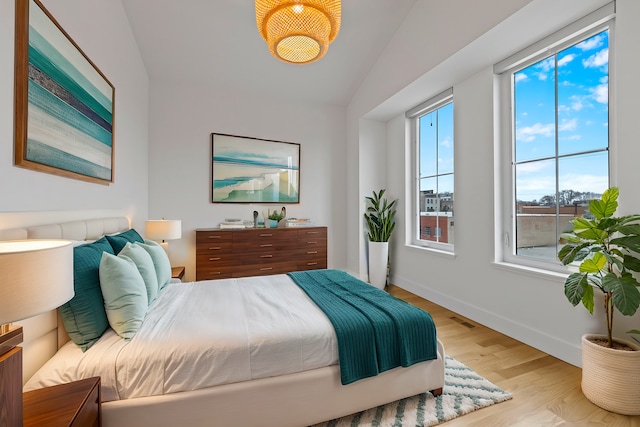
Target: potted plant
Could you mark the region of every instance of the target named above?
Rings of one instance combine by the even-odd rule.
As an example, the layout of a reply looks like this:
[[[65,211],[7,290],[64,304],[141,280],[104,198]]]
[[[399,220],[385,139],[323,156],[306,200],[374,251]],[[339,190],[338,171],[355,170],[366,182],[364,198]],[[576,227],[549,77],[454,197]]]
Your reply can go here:
[[[640,285],[632,273],[640,271],[640,215],[613,216],[618,206],[619,188],[613,187],[605,191],[600,200],[591,200],[589,204],[589,215],[571,220],[572,231],[562,234],[560,243],[565,245],[558,251],[558,257],[564,265],[579,262],[578,271],[568,275],[564,285],[565,296],[575,306],[581,302],[592,315],[594,308],[595,290],[603,294],[607,336],[589,334],[582,336],[582,391],[589,400],[607,410],[628,415],[640,415],[640,347],[633,343],[616,339],[612,335],[615,310],[626,316],[634,315],[640,305]]]
[[[369,270],[369,282],[378,288],[382,289],[386,286],[388,267],[388,243],[395,226],[395,206],[398,200],[396,199],[389,203],[384,196],[386,190],[382,189],[377,193],[373,190],[373,197],[365,197],[369,203],[364,216],[368,228],[369,256],[368,262]]]
[[[270,228],[277,228],[279,223],[284,217],[284,208],[283,207],[283,211],[280,212],[274,209],[274,211],[268,214],[268,220],[270,220]]]

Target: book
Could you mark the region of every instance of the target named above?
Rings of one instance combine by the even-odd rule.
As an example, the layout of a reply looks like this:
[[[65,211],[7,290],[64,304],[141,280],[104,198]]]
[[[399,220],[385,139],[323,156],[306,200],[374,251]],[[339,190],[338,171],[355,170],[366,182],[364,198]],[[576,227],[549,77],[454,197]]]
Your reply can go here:
[[[242,229],[246,228],[245,224],[242,222],[237,222],[233,221],[231,222],[221,222],[219,226],[220,229]]]

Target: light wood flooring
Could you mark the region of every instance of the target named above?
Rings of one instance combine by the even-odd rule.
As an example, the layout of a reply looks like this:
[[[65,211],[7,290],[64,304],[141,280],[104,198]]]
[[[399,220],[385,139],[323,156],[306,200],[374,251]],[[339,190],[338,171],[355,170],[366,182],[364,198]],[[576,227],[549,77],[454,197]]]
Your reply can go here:
[[[473,426],[545,427],[558,426],[640,426],[640,416],[627,416],[610,413],[596,406],[586,399],[580,390],[581,370],[558,359],[461,316],[391,284],[388,291],[392,294],[430,312],[436,324],[438,337],[444,345],[446,353],[473,369],[481,375],[512,394],[513,399],[463,416],[442,424],[444,427]]]

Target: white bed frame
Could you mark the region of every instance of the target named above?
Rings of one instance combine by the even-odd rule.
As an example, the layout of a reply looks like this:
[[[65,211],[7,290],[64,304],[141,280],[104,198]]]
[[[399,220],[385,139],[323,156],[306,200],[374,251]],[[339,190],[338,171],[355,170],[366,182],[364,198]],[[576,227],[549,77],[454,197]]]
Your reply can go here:
[[[107,427],[138,427],[142,425],[152,425],[157,427],[181,425],[193,427],[232,426],[255,427],[297,427],[306,426],[350,414],[427,391],[442,389],[444,382],[444,348],[438,341],[438,359],[413,365],[407,368],[397,368],[345,386],[341,385],[338,365],[292,374],[224,385],[200,390],[102,403],[102,426]],[[0,240],[51,238],[71,240],[94,240],[105,235],[129,229],[129,220],[124,217],[111,217],[19,228],[0,231]],[[20,322],[24,329],[24,383],[69,339],[55,311]]]

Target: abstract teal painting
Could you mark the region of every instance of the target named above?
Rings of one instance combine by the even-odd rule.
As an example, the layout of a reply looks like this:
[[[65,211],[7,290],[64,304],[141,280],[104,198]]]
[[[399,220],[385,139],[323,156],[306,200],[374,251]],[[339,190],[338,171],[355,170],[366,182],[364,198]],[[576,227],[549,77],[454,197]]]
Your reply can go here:
[[[16,0],[15,116],[15,165],[40,171],[102,184],[113,182],[114,132],[114,87],[76,44],[38,0]]]
[[[213,133],[212,138],[212,202],[217,203],[299,203],[300,144]]]

